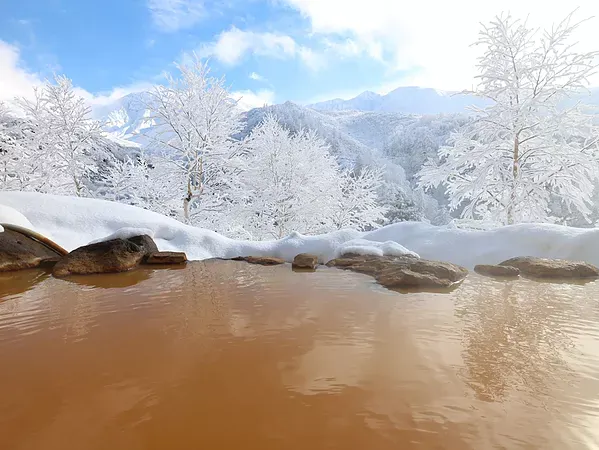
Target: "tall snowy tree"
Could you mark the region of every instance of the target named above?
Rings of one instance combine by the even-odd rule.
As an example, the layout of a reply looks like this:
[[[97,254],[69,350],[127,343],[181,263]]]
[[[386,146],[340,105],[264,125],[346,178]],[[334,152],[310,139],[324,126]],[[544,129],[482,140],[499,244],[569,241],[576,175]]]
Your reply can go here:
[[[330,229],[329,212],[338,196],[339,180],[337,163],[331,155],[325,142],[312,131],[303,130],[293,135],[285,128],[279,124],[275,116],[268,114],[260,125],[254,129],[244,143],[244,147],[247,151],[247,170],[243,172],[242,176],[246,198],[243,208],[243,214],[245,218],[245,228],[254,239],[273,238],[280,238],[295,230],[305,233],[317,233]]]
[[[158,150],[173,168],[173,176],[182,177],[181,190],[172,194],[179,197],[182,207],[182,219],[189,223],[204,224],[205,221],[222,214],[229,206],[232,193],[236,187],[236,175],[239,171],[238,144],[232,137],[241,130],[240,115],[236,104],[225,87],[224,80],[210,76],[209,67],[195,55],[191,62],[177,65],[181,77],[167,76],[168,86],[155,86],[151,92],[145,106],[149,109],[156,124],[151,135],[147,136],[153,150]]]
[[[93,159],[97,141],[101,136],[100,124],[90,117],[91,111],[83,99],[75,93],[71,80],[63,76],[56,76],[53,83],[48,81],[42,87],[34,89],[34,100],[20,98],[18,103],[25,114],[25,121],[21,122],[23,138],[20,145],[23,151],[20,169],[27,178],[27,188],[38,191],[80,196],[86,193],[85,179],[94,169]]]
[[[483,28],[477,44],[486,48],[479,62],[479,85],[473,93],[491,101],[489,107],[475,110],[477,117],[451,136],[449,145],[440,149],[438,165],[429,162],[420,173],[420,183],[426,187],[445,185],[452,211],[464,206],[462,216],[508,223],[549,220],[551,198],[558,198],[568,210],[576,210],[587,217],[594,183],[599,175],[598,144],[599,133],[585,107],[570,100],[584,92],[589,83],[588,79],[595,71],[597,53],[578,53],[571,39],[581,22],[574,22],[572,14],[550,29],[540,33],[508,15],[501,15]]]
[[[254,239],[280,238],[294,231],[311,234],[325,232],[346,227],[362,229],[376,226],[383,217],[384,208],[377,203],[377,192],[382,181],[382,173],[378,170],[365,168],[359,173],[341,170],[327,143],[313,131],[302,129],[295,133],[282,126],[274,115],[268,114],[259,126],[254,129],[243,145],[246,152],[246,170],[240,175],[243,184],[244,200],[239,204],[238,215],[243,218],[243,230]]]
[[[16,122],[9,109],[4,103],[0,102],[0,190],[20,189],[19,164],[19,149],[18,142],[15,135],[16,128]]]
[[[338,229],[349,228],[364,230],[379,227],[384,221],[387,208],[379,203],[379,190],[383,183],[383,170],[379,168],[365,167],[358,171],[351,169],[346,169],[341,172],[339,178],[339,188],[336,205],[330,208],[331,219],[334,227]]]

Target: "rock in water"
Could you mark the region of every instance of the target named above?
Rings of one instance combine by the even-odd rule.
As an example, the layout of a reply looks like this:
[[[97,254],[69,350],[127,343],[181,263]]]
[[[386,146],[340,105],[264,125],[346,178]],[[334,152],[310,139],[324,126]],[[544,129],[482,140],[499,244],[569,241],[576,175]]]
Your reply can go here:
[[[127,238],[127,240],[141,247],[147,257],[152,253],[160,252],[159,251],[155,243],[151,237],[147,235],[141,235],[133,237]]]
[[[303,269],[315,269],[318,264],[318,257],[314,255],[310,254],[302,253],[304,254],[298,254],[294,259],[292,264],[292,268]]]
[[[328,262],[326,266],[367,274],[373,276],[379,284],[389,288],[447,288],[463,280],[468,275],[468,270],[455,264],[421,259],[409,256],[396,257],[390,256],[359,255],[354,254],[348,254]]]
[[[187,262],[187,258],[185,252],[160,252],[156,251],[149,254],[144,262],[147,264],[183,264]]]
[[[502,277],[518,277],[521,271],[516,267],[496,265],[478,265],[474,267],[474,271],[479,274],[487,276]]]
[[[556,259],[550,259],[531,257],[516,257],[500,263],[501,266],[515,267],[523,274],[531,277],[555,279],[594,279],[599,278],[599,268],[589,263]]]
[[[123,272],[129,270],[138,266],[146,254],[143,248],[127,239],[114,239],[107,241],[88,245],[81,247],[62,257],[55,265],[53,271],[53,275],[57,277],[62,277],[74,274],[89,274]]]
[[[273,257],[249,256],[245,257],[237,257],[232,260],[239,261],[244,261],[253,264],[268,266],[284,264],[286,262],[284,259]]]
[[[18,270],[38,267],[46,259],[58,257],[60,255],[39,242],[23,234],[13,230],[5,229],[0,235],[0,272]]]

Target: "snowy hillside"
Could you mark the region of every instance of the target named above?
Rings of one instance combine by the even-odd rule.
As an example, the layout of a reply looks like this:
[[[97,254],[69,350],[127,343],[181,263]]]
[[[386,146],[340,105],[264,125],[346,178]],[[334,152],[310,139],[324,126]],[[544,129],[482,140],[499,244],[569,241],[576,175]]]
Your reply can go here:
[[[368,91],[364,92],[356,97],[348,100],[336,99],[309,105],[313,109],[324,111],[352,110],[412,114],[423,114],[462,113],[467,111],[467,107],[471,105],[484,106],[484,101],[474,96],[440,91],[434,89],[417,87],[400,87],[384,95]]]
[[[378,159],[389,138],[398,130],[417,120],[416,117],[398,114],[364,112],[354,111],[318,111],[290,102],[283,103],[285,104],[251,110],[247,114],[246,126],[240,137],[247,135],[253,128],[259,124],[267,113],[273,113],[279,121],[292,131],[296,132],[301,128],[313,129],[328,142],[337,158],[343,163],[361,163],[368,164]]]
[[[94,108],[93,112],[94,118],[101,121],[104,124],[103,129],[115,140],[124,140],[139,146],[145,146],[148,142],[146,135],[152,135],[152,128],[155,124],[151,118],[149,110],[145,106],[149,97],[144,93],[133,93],[125,96],[110,104]]]
[[[384,96],[367,91],[350,100],[335,99],[307,106],[288,102],[272,107],[275,114],[291,129],[301,126],[318,129],[334,148],[341,151],[350,150],[347,154],[360,154],[368,147],[379,150],[383,148],[387,139],[402,125],[414,119],[406,116],[419,115],[461,113],[466,112],[469,105],[484,105],[479,98],[463,95],[456,95],[427,88],[411,87],[401,87]],[[138,93],[128,95],[111,104],[94,108],[94,117],[106,123],[105,130],[118,139],[125,139],[142,146],[148,143],[148,135],[152,135],[153,120],[149,118],[149,112],[144,105],[147,101],[147,94]],[[264,108],[257,108],[247,113],[248,125],[246,132],[252,129],[263,116]]]

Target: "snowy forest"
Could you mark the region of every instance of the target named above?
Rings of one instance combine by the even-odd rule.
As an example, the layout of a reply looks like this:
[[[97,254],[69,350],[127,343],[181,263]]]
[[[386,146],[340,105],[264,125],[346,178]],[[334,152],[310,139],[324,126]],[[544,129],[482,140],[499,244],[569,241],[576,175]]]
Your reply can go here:
[[[242,112],[233,98],[225,79],[211,75],[209,64],[198,57],[177,65],[164,84],[126,99],[121,107],[99,121],[66,76],[57,76],[36,89],[33,98],[21,98],[0,107],[0,190],[17,190],[100,198],[142,207],[231,237],[256,240],[282,238],[293,231],[314,235],[344,228],[369,230],[395,222],[413,220],[472,227],[533,222],[557,223],[583,227],[595,226],[599,220],[599,134],[594,113],[583,101],[597,67],[598,53],[578,53],[574,44],[578,23],[571,14],[548,31],[536,30],[506,14],[482,27],[476,46],[482,48],[475,90],[462,93],[485,100],[461,113],[426,115],[354,111],[329,111],[288,103]]]

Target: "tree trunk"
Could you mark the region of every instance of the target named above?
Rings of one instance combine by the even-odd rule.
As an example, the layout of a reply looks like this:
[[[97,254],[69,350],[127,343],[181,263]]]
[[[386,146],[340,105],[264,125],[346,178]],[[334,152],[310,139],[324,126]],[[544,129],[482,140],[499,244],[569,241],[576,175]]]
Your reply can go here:
[[[516,192],[517,180],[519,173],[519,167],[518,163],[519,157],[519,137],[517,134],[514,140],[513,154],[512,169],[512,180],[511,187],[510,198],[507,211],[507,219],[508,225],[512,225],[514,222],[514,208],[516,200]]]

